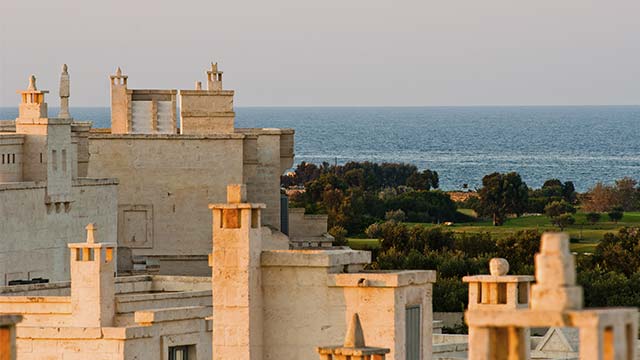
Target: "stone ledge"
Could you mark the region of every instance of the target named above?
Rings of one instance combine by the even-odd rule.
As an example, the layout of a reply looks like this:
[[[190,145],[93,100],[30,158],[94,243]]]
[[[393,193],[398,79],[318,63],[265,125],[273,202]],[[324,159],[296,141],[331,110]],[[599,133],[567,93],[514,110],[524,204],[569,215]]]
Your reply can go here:
[[[531,275],[524,275],[520,276],[516,275],[494,276],[490,275],[476,275],[474,276],[465,276],[462,278],[463,282],[467,282],[471,283],[480,282],[505,283],[531,282],[535,281],[535,277]]]
[[[72,181],[72,186],[81,187],[92,186],[115,185],[119,185],[119,180],[115,178],[78,178]]]
[[[358,251],[345,248],[341,249],[313,250],[277,250],[263,251],[261,258],[261,265],[265,267],[274,266],[307,267],[329,267],[356,264],[367,264],[371,262],[371,254],[367,251]]]
[[[511,326],[520,327],[578,327],[582,324],[598,322],[603,325],[613,322],[618,322],[637,321],[638,317],[638,308],[592,308],[583,310],[553,311],[539,311],[526,309],[522,310],[508,311],[486,310],[468,310],[465,314],[465,320],[469,326],[484,327],[507,327]]]
[[[295,134],[295,130],[291,128],[234,128],[235,132],[247,135],[290,135]]]
[[[121,303],[139,302],[143,301],[154,300],[182,299],[188,298],[205,297],[211,296],[211,291],[205,290],[203,291],[186,291],[178,292],[158,293],[136,294],[116,295],[116,303],[120,304]]]
[[[209,209],[265,209],[266,205],[262,203],[219,203],[215,204],[209,204]]]
[[[71,285],[70,281],[66,281],[64,282],[57,282],[45,283],[29,284],[6,286],[0,287],[0,296],[14,296],[11,294],[18,293],[22,293],[26,292],[47,290],[60,289],[68,289]]]
[[[372,272],[344,273],[338,274],[330,274],[327,280],[328,287],[379,287],[383,288],[392,287],[392,288],[433,283],[436,281],[436,271],[432,270],[404,270],[406,271]]]
[[[180,90],[180,95],[195,96],[207,96],[214,95],[233,96],[235,92],[234,90]]]
[[[127,89],[129,93],[136,94],[156,94],[173,95],[177,94],[177,90],[173,89]]]
[[[153,310],[136,311],[134,315],[134,321],[142,325],[150,325],[154,323],[182,320],[195,319],[204,319],[212,315],[212,307],[208,306],[190,306],[188,307],[178,307]]]
[[[98,131],[92,131],[89,136],[89,138],[98,140],[103,139],[116,139],[131,140],[140,139],[155,140],[159,139],[180,141],[183,140],[204,140],[208,139],[215,140],[244,139],[245,135],[241,134],[231,133],[207,134],[208,135],[186,134],[112,134],[109,128],[109,132],[105,132],[101,129]]]

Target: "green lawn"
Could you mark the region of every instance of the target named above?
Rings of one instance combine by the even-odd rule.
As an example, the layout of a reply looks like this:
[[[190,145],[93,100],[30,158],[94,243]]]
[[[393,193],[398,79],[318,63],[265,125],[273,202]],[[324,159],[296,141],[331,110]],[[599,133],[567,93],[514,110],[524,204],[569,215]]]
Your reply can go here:
[[[575,214],[576,224],[563,229],[570,234],[571,238],[578,241],[571,244],[571,250],[578,252],[592,252],[597,244],[607,232],[615,232],[619,229],[626,226],[640,226],[640,212],[627,212],[619,223],[609,222],[605,213],[602,217],[602,220],[594,225],[587,224],[584,213],[579,213]],[[485,221],[456,224],[446,227],[457,232],[489,232],[494,238],[498,238],[507,236],[521,230],[531,229],[535,229],[541,232],[549,230],[558,231],[559,229],[551,224],[547,216],[522,216],[524,217],[508,219],[503,226],[493,226],[490,221]],[[361,239],[349,238],[349,245],[355,249],[361,249],[365,247],[377,247],[379,242],[375,239]],[[413,223],[412,225],[433,227],[442,225],[423,223]],[[475,215],[474,211],[467,209],[462,209],[459,211],[471,216]]]

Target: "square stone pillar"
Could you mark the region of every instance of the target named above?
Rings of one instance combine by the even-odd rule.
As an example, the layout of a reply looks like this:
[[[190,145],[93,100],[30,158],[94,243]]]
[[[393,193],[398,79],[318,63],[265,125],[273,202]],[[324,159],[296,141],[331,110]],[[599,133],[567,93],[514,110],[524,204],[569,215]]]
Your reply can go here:
[[[260,212],[266,205],[246,203],[246,189],[244,185],[229,185],[227,189],[228,200],[226,204],[213,204],[209,206],[213,213],[213,250],[210,259],[212,270],[213,322],[213,359],[218,360],[234,359],[243,360],[262,360],[263,346],[263,319],[262,286],[260,259],[262,251],[262,240],[260,218]]]
[[[95,236],[96,228],[94,224],[87,225],[87,242],[67,244],[71,251],[70,258],[71,286],[72,320],[73,326],[82,327],[104,327],[113,326],[115,314],[115,243],[95,243]]]

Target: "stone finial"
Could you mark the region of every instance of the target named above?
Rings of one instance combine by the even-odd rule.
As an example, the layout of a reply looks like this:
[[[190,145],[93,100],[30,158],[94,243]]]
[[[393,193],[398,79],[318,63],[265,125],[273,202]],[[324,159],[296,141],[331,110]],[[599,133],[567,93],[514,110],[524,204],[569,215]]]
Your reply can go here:
[[[63,118],[70,118],[69,108],[70,86],[70,78],[68,72],[68,68],[65,63],[62,68],[62,72],[60,78],[59,94],[60,98],[60,109],[58,117]]]
[[[565,233],[546,232],[542,235],[540,251],[535,257],[535,272],[536,284],[532,285],[531,308],[535,310],[553,310],[582,309],[583,297],[582,288],[576,284],[576,273],[575,258],[569,250],[569,236]]]
[[[506,276],[509,270],[509,264],[507,260],[503,258],[492,258],[489,263],[490,273],[493,276]]]
[[[211,72],[213,72],[214,73],[218,71],[218,63],[211,62]]]
[[[89,223],[86,227],[87,233],[86,242],[90,244],[94,244],[95,242],[95,233],[97,230],[97,228],[94,223]]]
[[[116,74],[116,76],[121,77],[122,75],[122,71],[120,67],[117,67]]]
[[[364,336],[362,326],[357,313],[354,313],[345,336],[344,345],[345,348],[365,348],[365,343]]]
[[[195,86],[195,90],[202,90],[202,82],[200,81],[196,81]]]
[[[29,85],[27,90],[32,91],[37,91],[36,80],[36,79],[35,75],[31,75],[29,79]]]

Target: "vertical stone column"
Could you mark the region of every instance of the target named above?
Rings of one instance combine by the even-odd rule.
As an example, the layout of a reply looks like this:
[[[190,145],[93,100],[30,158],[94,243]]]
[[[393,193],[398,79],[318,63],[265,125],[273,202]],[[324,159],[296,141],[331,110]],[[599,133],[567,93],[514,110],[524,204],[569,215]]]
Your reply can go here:
[[[582,309],[583,299],[582,287],[576,285],[575,257],[569,252],[569,237],[567,233],[543,233],[541,241],[541,251],[535,255],[535,272],[536,284],[531,286],[532,295],[531,302],[531,309],[536,310],[557,311]]]
[[[113,134],[125,134],[131,131],[129,104],[129,101],[127,91],[127,84],[128,76],[122,74],[122,70],[118,67],[115,75],[110,76],[111,84],[111,130]]]
[[[62,70],[60,81],[59,95],[60,97],[60,109],[58,117],[61,118],[70,118],[69,106],[70,88],[70,78],[68,72],[68,68],[66,64],[64,64]]]
[[[263,314],[260,257],[262,250],[262,240],[260,227],[260,211],[265,205],[246,203],[246,187],[242,185],[229,185],[227,189],[227,204],[210,204],[213,214],[213,250],[210,262],[212,269],[213,325],[213,359],[218,360],[234,359],[249,360],[261,360],[263,343]]]
[[[115,243],[95,243],[95,233],[97,229],[94,224],[87,225],[87,239],[85,243],[73,243],[68,245],[71,251],[70,258],[71,285],[72,321],[73,326],[82,327],[104,327],[113,325],[115,314]]]

